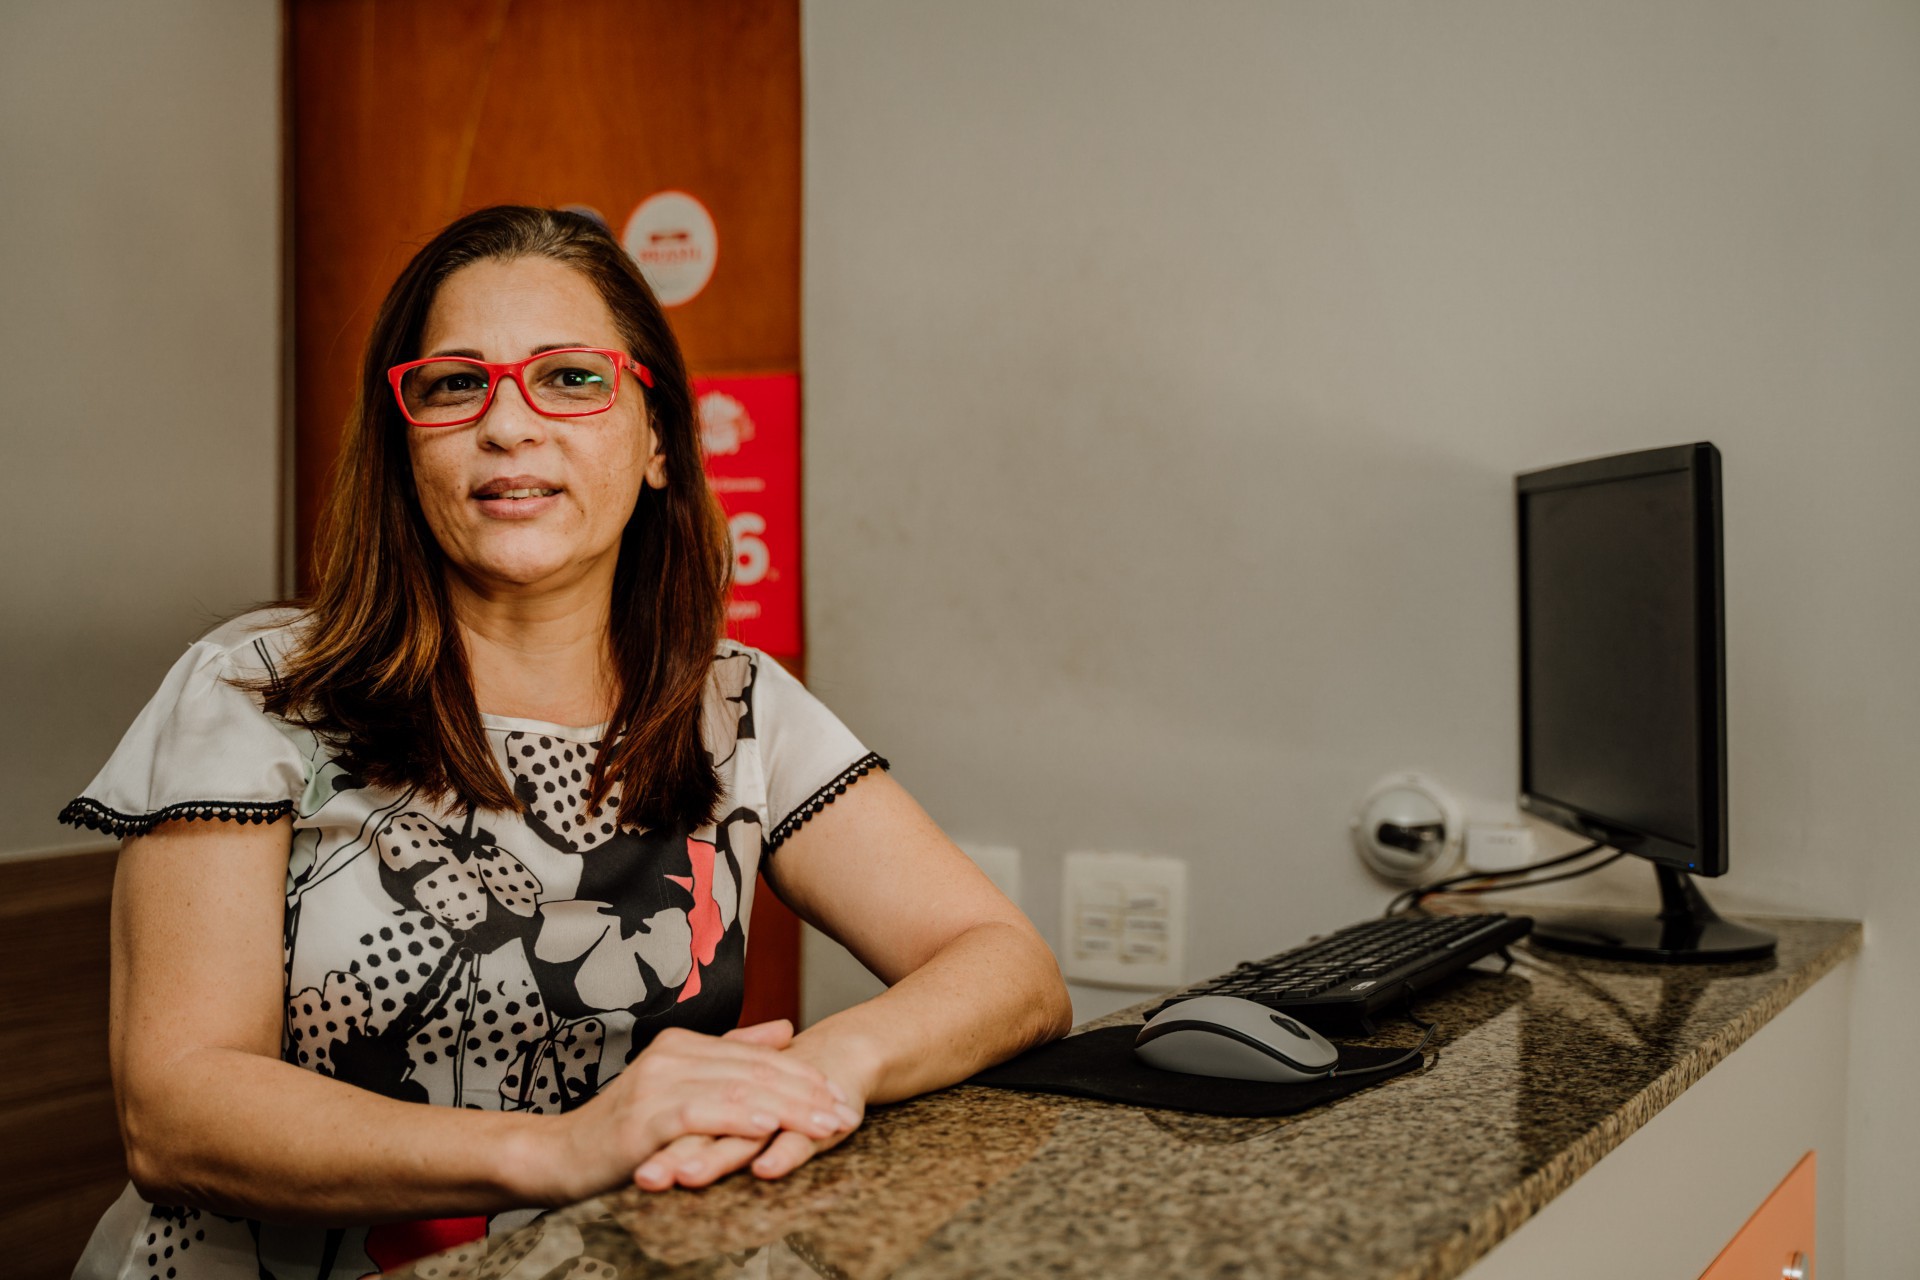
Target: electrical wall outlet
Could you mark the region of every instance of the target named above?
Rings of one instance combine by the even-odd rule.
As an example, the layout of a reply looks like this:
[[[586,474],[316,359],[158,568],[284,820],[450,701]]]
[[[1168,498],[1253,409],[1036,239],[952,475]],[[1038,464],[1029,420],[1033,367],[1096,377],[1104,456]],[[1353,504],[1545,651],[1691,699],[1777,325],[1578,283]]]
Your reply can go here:
[[[1015,906],[1021,905],[1021,854],[1019,849],[1008,846],[982,844],[969,841],[958,841],[959,846]]]
[[[1523,823],[1476,823],[1468,826],[1466,833],[1465,861],[1473,871],[1482,872],[1508,871],[1529,865],[1536,859],[1534,832]]]
[[[1063,972],[1070,981],[1129,989],[1162,990],[1179,985],[1183,977],[1187,903],[1187,864],[1180,859],[1129,854],[1077,852],[1065,856],[1062,901]]]

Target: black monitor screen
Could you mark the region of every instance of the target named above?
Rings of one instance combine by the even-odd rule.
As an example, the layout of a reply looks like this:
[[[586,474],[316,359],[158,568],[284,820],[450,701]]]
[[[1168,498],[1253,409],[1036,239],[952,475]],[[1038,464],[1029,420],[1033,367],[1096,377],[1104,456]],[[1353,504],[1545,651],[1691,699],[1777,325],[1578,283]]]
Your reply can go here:
[[[1702,608],[1709,595],[1717,599],[1717,567],[1699,506],[1703,489],[1692,467],[1562,485],[1520,486],[1523,797],[1528,807],[1596,834],[1617,833],[1616,845],[1713,874],[1721,872],[1716,797],[1702,792],[1719,786],[1720,772],[1704,765],[1718,755],[1717,692],[1702,685],[1719,679],[1718,637],[1701,633],[1716,626],[1717,610]]]

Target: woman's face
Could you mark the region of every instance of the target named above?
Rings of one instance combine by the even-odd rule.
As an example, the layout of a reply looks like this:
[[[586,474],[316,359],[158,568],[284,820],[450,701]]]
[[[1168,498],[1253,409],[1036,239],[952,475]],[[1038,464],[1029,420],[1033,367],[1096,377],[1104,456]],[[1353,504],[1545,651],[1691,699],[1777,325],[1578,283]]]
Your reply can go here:
[[[560,589],[601,577],[610,584],[622,532],[644,485],[663,488],[667,477],[638,380],[627,371],[609,411],[571,420],[544,417],[530,408],[514,380],[500,379],[486,415],[461,427],[406,427],[417,493],[428,524],[455,570],[483,595],[520,594],[527,588]],[[479,261],[461,269],[444,281],[428,314],[418,358],[455,354],[490,362],[518,362],[548,347],[591,347],[625,351],[625,342],[599,293],[582,273],[548,258]],[[536,496],[505,497],[504,492],[546,490]]]

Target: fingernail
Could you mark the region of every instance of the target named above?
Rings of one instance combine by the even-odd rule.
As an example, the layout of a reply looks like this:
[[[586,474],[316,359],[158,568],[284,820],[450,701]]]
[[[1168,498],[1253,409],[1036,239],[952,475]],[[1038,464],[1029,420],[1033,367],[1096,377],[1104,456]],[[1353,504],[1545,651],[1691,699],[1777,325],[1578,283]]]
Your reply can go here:
[[[837,1113],[841,1120],[841,1127],[848,1129],[856,1127],[860,1122],[861,1116],[849,1106],[843,1106],[837,1107]]]
[[[755,1128],[770,1131],[778,1127],[778,1121],[774,1116],[764,1113],[754,1113],[749,1117],[750,1123]]]
[[[692,1177],[698,1177],[703,1175],[705,1171],[704,1163],[697,1161],[690,1161],[683,1164],[681,1172]]]
[[[812,1117],[812,1122],[816,1128],[831,1131],[841,1127],[836,1118],[823,1112],[816,1112]]]
[[[637,1181],[650,1183],[659,1181],[665,1177],[665,1171],[663,1167],[654,1163],[649,1163],[641,1166],[636,1172],[635,1176]]]
[[[844,1105],[850,1103],[850,1098],[843,1088],[836,1082],[829,1080],[829,1091],[836,1100]]]

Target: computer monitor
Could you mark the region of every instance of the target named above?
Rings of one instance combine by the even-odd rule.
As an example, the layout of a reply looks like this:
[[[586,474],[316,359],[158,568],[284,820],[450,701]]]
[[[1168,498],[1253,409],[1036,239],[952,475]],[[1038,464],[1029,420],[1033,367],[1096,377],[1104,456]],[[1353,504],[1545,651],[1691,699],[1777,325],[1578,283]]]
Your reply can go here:
[[[1772,935],[1720,919],[1691,880],[1728,871],[1724,654],[1719,451],[1708,442],[1599,458],[1516,476],[1520,622],[1520,807],[1550,822],[1653,863],[1663,899],[1659,916],[1642,919],[1593,916],[1537,925],[1533,937],[1544,945],[1587,954],[1671,963],[1753,959],[1773,953]]]

